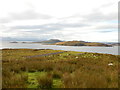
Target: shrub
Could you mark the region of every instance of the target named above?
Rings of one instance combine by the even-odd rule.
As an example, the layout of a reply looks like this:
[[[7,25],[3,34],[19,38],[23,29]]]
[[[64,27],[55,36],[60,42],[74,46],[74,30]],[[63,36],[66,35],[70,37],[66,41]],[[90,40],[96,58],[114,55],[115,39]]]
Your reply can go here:
[[[38,85],[39,83],[38,87],[41,88],[52,88],[53,80],[52,75],[47,73],[48,74],[46,74],[42,76],[37,77]]]
[[[118,82],[114,81],[112,81],[113,77],[115,81],[115,78],[116,77],[118,77],[116,76],[111,76],[110,72],[108,75],[104,72],[105,73],[97,73],[93,71],[94,72],[90,71],[86,72],[88,73],[84,72],[80,71],[81,70],[76,70],[75,72],[71,74],[67,73],[64,74],[62,79],[64,84],[64,88],[111,88],[115,87],[114,88],[118,87],[117,84],[117,83]],[[116,78],[116,79],[117,81],[118,79]]]
[[[13,75],[9,78],[10,77],[4,77],[3,75],[2,79],[3,77],[2,83],[2,87],[5,88],[26,88],[26,83],[28,79],[28,76],[24,74],[20,74],[22,75]]]
[[[60,71],[55,70],[55,72],[54,70],[52,76],[53,74],[53,78],[61,78],[62,76],[62,72]]]

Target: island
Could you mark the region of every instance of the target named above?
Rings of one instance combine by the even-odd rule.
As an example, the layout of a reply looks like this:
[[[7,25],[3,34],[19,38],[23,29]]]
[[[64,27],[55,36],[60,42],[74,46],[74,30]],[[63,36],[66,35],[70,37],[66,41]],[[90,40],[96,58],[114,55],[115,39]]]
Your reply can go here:
[[[55,45],[59,45],[68,46],[100,46],[111,47],[111,45],[105,44],[104,43],[92,42],[78,41],[64,41],[66,42],[61,42],[55,43]]]
[[[105,43],[93,42],[79,41],[74,40],[72,41],[64,41],[57,39],[52,39],[48,40],[39,42],[40,43],[43,44],[52,45],[56,45],[69,46],[99,46],[110,47],[113,45],[103,44]],[[33,43],[38,43],[37,41]]]
[[[19,43],[16,41],[11,41],[13,42],[9,42],[12,43]]]
[[[78,40],[67,41],[56,39],[50,39],[50,40],[36,41],[29,41],[31,42],[27,41],[21,42],[20,43],[34,43],[32,44],[37,43],[45,45],[54,45],[67,46],[95,46],[106,47],[119,46],[120,46],[120,43],[112,42],[113,43],[107,42],[109,43],[104,42],[106,43],[100,42],[95,42],[81,41],[83,40],[77,41]],[[18,43],[20,42],[18,41],[13,41],[11,42],[9,43]]]

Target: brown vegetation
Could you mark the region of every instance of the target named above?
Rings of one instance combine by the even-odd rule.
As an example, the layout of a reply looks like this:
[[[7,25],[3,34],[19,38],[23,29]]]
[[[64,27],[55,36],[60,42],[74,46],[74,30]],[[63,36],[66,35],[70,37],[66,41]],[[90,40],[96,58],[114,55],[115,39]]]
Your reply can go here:
[[[40,88],[54,88],[53,85],[53,80],[57,80],[62,82],[54,82],[57,84],[63,83],[61,84],[62,86],[61,87],[66,88],[118,88],[118,64],[119,56],[115,55],[106,54],[90,53],[70,52],[65,52],[60,54],[45,56],[39,57],[25,58],[24,56],[40,55],[49,53],[60,52],[59,50],[36,50],[38,51],[31,49],[8,49],[6,50],[2,50],[3,55],[2,58],[2,66],[3,70],[2,72],[3,76],[3,80],[2,83],[3,88],[27,88],[29,84],[28,81],[28,74],[30,73],[41,72],[45,72],[48,74],[44,74],[42,77],[41,75],[37,77],[36,78],[38,82],[38,86],[35,88],[39,87]],[[112,66],[108,66],[108,65],[111,61],[113,64]],[[59,87],[57,87],[57,88],[61,88]]]

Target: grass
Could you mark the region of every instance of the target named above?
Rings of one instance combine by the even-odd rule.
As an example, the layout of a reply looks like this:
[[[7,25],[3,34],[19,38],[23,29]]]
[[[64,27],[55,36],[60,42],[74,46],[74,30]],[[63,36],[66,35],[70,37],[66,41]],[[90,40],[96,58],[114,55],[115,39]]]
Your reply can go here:
[[[53,82],[53,78],[51,73],[46,73],[46,74],[41,76],[41,75],[37,77],[38,87],[39,88],[52,88]]]
[[[104,54],[95,53],[79,52],[70,51],[59,54],[46,56],[26,58],[26,56],[40,55],[45,54],[59,52],[61,52],[61,50],[45,50],[27,49],[3,49],[2,52],[2,64],[3,72],[2,70],[3,79],[2,84],[3,88],[118,88],[118,67],[119,57],[118,55]],[[107,65],[112,62],[114,64],[111,66]]]

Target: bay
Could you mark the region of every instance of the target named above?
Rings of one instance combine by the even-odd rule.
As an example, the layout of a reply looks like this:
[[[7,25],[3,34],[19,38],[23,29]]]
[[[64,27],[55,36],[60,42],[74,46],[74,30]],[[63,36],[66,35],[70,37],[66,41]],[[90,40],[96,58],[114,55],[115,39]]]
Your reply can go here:
[[[101,47],[87,46],[65,46],[51,45],[43,45],[39,43],[23,43],[21,42],[17,43],[3,42],[1,43],[0,44],[0,49],[10,48],[15,49],[25,48],[32,49],[46,49],[61,50],[72,51],[87,52],[103,53],[108,54],[119,55],[118,50],[118,49],[120,46],[106,47]]]

